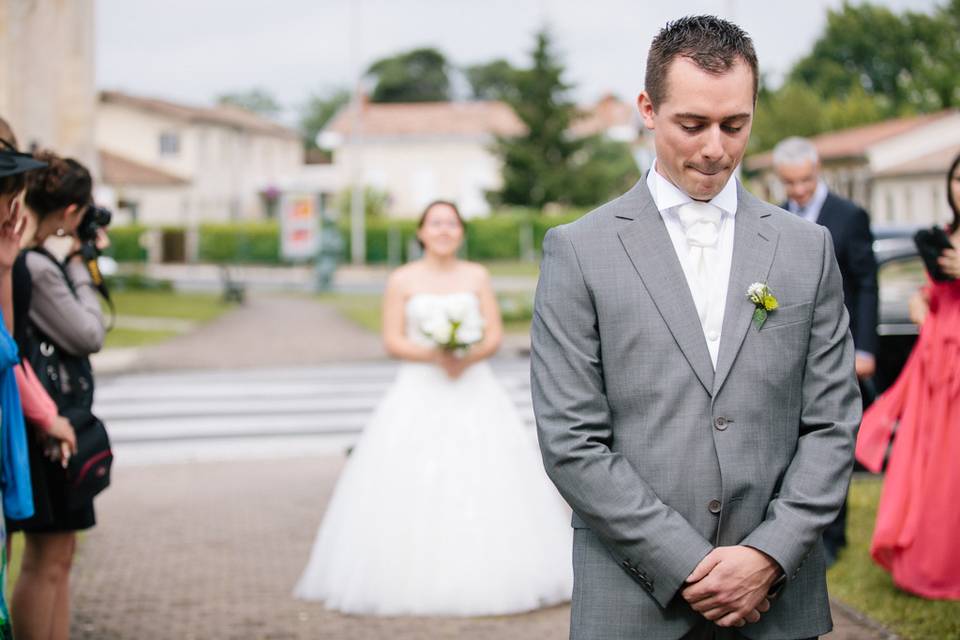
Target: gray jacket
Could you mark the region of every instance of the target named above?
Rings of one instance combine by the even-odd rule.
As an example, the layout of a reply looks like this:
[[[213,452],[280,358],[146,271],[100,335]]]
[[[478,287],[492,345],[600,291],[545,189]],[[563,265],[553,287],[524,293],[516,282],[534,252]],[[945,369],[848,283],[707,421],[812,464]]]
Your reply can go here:
[[[29,314],[30,320],[64,350],[78,356],[86,356],[101,350],[106,332],[99,300],[92,286],[91,277],[85,266],[77,260],[67,262],[66,269],[74,286],[75,295],[71,290],[58,266],[46,257],[34,252],[27,252],[26,257],[26,266],[31,278],[31,296]]]
[[[696,565],[714,546],[749,545],[768,553],[784,570],[789,579],[769,613],[740,632],[755,639],[801,638],[825,633],[832,628],[819,535],[839,509],[849,484],[855,428],[862,412],[854,370],[854,354],[833,247],[826,230],[756,199],[739,185],[733,260],[717,369],[713,369],[692,296],[665,227],[643,179],[631,191],[573,223],[552,230],[546,237],[532,329],[532,391],[539,437],[546,470],[574,511],[574,585],[571,638],[595,640],[676,640],[700,618],[677,593]],[[780,304],[759,330],[752,321],[754,307],[745,294],[753,282],[766,282]]]

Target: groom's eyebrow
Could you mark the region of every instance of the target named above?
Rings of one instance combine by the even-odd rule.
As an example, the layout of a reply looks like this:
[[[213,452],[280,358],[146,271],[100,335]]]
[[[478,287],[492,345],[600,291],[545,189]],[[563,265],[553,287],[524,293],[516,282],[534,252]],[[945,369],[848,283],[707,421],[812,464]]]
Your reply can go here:
[[[705,115],[687,112],[679,113],[674,116],[677,119],[690,119],[704,121],[708,121],[711,119]],[[744,113],[735,114],[722,118],[725,123],[733,120],[748,119],[752,117],[752,114],[748,112],[742,112]]]

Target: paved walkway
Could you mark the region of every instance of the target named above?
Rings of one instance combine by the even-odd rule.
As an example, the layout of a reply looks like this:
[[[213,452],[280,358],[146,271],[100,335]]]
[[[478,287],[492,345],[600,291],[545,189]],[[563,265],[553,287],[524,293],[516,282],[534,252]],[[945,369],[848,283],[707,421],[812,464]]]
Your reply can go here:
[[[84,537],[73,580],[75,617],[71,637],[80,640],[166,640],[170,638],[205,640],[313,639],[322,640],[561,640],[567,637],[569,609],[564,606],[517,616],[466,619],[360,618],[328,612],[319,604],[296,601],[289,595],[309,554],[310,545],[343,461],[340,456],[263,462],[240,462],[117,468],[113,486],[98,499],[98,526]],[[835,612],[837,629],[828,640],[878,640],[881,636],[840,612]]]

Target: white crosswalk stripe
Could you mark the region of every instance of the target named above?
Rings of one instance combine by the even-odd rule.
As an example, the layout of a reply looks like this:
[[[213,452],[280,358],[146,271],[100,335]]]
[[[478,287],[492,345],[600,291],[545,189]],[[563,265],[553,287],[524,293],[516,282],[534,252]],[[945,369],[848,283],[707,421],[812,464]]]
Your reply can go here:
[[[395,376],[397,363],[353,363],[306,368],[263,369],[232,371],[190,371],[155,374],[130,374],[98,380],[94,410],[108,427],[118,464],[160,463],[170,461],[232,459],[248,457],[277,457],[341,451],[352,445]],[[533,423],[527,359],[497,359],[492,362],[495,372],[529,425]]]

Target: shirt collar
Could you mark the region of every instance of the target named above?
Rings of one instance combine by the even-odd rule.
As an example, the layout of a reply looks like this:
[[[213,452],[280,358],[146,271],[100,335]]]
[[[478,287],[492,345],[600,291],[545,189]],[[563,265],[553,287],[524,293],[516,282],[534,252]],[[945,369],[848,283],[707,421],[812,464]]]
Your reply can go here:
[[[828,195],[828,188],[826,184],[823,180],[818,180],[818,184],[814,193],[807,205],[802,207],[793,199],[788,200],[788,210],[794,213],[819,213]]]
[[[679,206],[693,201],[693,199],[668,180],[657,171],[656,160],[647,175],[647,185],[658,209],[662,213]],[[731,216],[735,216],[738,204],[736,178],[732,175],[723,188],[709,203],[717,207]]]

